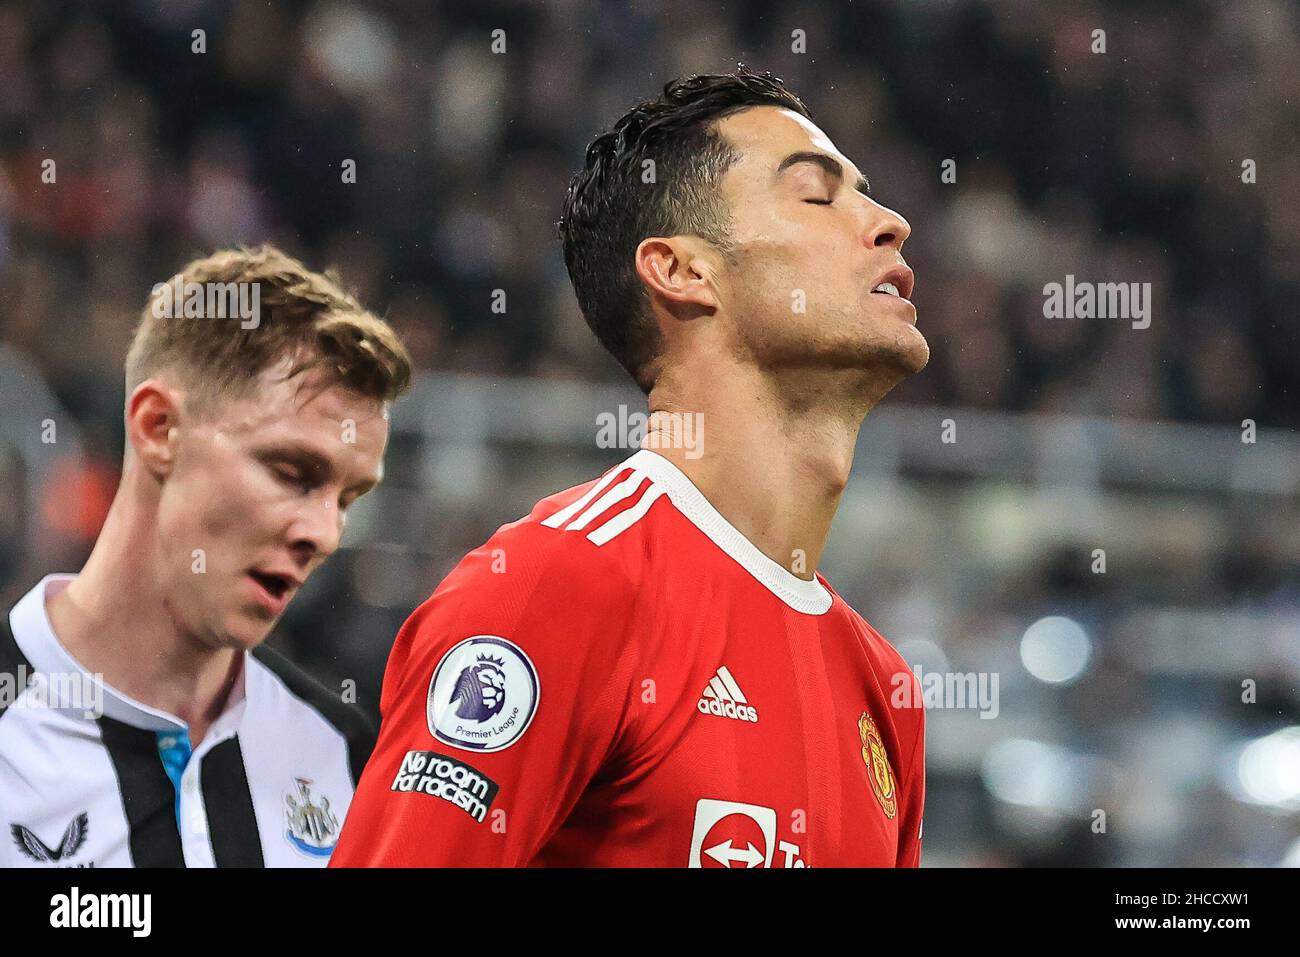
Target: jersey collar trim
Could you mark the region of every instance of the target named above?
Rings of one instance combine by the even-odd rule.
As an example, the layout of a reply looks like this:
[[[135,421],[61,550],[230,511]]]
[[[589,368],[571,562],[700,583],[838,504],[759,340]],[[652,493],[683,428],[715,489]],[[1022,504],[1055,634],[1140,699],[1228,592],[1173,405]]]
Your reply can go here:
[[[801,579],[770,558],[724,518],[691,481],[676,465],[653,450],[641,449],[634,454],[623,464],[646,475],[655,483],[665,488],[668,496],[678,511],[694,524],[720,548],[770,591],[795,611],[813,615],[826,614],[833,602],[832,595],[816,575],[813,580]]]
[[[59,642],[49,619],[45,600],[48,588],[53,585],[65,585],[77,576],[69,574],[53,574],[45,577],[19,600],[9,613],[10,623],[16,642],[34,671],[48,675],[89,673]],[[137,701],[96,678],[96,682],[102,690],[103,715],[134,727],[154,731],[178,731],[186,729],[186,724],[175,716]],[[246,654],[239,680],[231,692],[226,711],[212,724],[204,740],[202,750],[206,750],[220,739],[234,732],[244,711],[245,679],[250,657]]]

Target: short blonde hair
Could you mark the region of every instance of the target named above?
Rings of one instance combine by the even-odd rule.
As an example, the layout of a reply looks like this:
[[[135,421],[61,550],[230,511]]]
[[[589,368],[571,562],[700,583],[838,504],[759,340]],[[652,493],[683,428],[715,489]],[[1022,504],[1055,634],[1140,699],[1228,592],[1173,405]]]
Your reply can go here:
[[[263,371],[288,357],[292,362],[289,376],[317,368],[364,396],[391,402],[408,388],[411,376],[411,358],[394,329],[368,311],[344,289],[336,272],[316,273],[269,243],[250,248],[225,249],[191,262],[167,283],[153,287],[125,359],[126,394],[150,376],[165,372],[175,373],[200,403],[217,397],[247,395]],[[258,307],[257,323],[247,326],[234,317],[184,318],[178,306],[165,316],[173,301],[172,288],[178,277],[183,285],[198,283],[209,289],[238,288],[232,284],[255,284]]]

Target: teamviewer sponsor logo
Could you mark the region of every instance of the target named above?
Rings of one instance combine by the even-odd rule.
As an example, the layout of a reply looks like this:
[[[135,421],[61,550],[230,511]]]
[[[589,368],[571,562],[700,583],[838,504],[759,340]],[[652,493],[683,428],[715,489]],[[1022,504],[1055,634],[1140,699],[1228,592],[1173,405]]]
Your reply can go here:
[[[736,681],[726,666],[722,666],[710,680],[697,704],[700,713],[720,716],[744,722],[756,723],[759,719],[757,709],[747,704],[747,700]]]
[[[776,863],[785,868],[804,868],[809,865],[802,859],[800,846],[778,838],[776,810],[768,807],[715,799],[700,799],[697,803],[691,844],[688,859],[688,868],[719,868],[734,869],[771,868]],[[780,858],[774,861],[776,851],[780,851]]]
[[[478,822],[482,823],[499,789],[498,785],[473,767],[442,754],[430,751],[410,751],[406,755],[391,787],[392,791],[402,793],[422,793],[441,798],[465,811]]]

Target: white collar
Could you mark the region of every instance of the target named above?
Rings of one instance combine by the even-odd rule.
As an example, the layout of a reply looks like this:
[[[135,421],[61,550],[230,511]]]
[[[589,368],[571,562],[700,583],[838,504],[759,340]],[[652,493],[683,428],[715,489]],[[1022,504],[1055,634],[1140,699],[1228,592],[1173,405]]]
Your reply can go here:
[[[48,615],[46,600],[48,590],[55,585],[64,587],[77,576],[69,574],[53,574],[45,577],[19,600],[9,613],[10,625],[18,647],[35,672],[50,675],[88,675],[100,691],[104,715],[134,727],[154,731],[187,731],[186,723],[174,715],[144,704],[109,686],[99,675],[91,674],[63,647],[54,631]],[[204,741],[207,746],[235,732],[243,715],[246,695],[245,678],[252,658],[245,652],[244,666],[222,714],[210,727]]]
[[[811,581],[800,578],[765,554],[724,518],[691,481],[674,463],[653,450],[641,449],[624,462],[623,466],[635,469],[666,489],[667,495],[679,512],[692,522],[722,550],[792,609],[805,614],[823,615],[831,608],[833,597],[816,574]]]

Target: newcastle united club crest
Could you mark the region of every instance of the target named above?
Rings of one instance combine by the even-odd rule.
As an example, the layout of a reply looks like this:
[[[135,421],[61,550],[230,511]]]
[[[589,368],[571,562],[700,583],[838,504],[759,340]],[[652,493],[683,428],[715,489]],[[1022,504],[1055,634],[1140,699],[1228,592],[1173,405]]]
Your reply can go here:
[[[297,795],[285,794],[286,837],[290,843],[303,853],[315,857],[328,857],[333,851],[340,829],[340,822],[337,816],[331,811],[329,797],[321,796],[318,804],[311,792],[311,781],[297,778]]]

